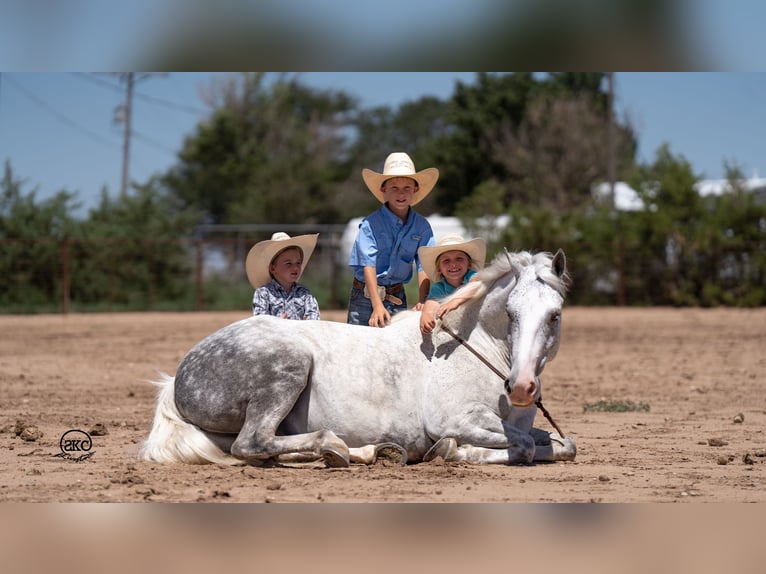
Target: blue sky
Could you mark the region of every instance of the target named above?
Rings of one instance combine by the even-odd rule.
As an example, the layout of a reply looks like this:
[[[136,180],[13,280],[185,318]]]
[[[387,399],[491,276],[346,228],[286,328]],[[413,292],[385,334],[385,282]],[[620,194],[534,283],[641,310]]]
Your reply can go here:
[[[104,184],[114,196],[120,185],[123,134],[121,125],[113,122],[115,109],[124,102],[124,88],[117,76],[104,74],[52,73],[3,73],[0,77],[0,161],[10,160],[16,176],[26,179],[26,192],[36,187],[38,199],[48,197],[63,188],[76,192],[86,208],[94,205]],[[723,159],[738,164],[748,176],[756,171],[766,176],[766,140],[762,131],[766,123],[766,73],[616,73],[616,102],[618,114],[627,114],[639,133],[639,160],[650,162],[661,143],[668,142],[673,153],[683,155],[697,173],[708,178],[724,177]],[[144,78],[136,84],[130,168],[131,179],[141,182],[173,165],[185,138],[193,134],[197,123],[205,119],[208,109],[199,94],[217,73],[171,73]],[[302,81],[314,87],[342,89],[358,97],[363,106],[394,105],[426,95],[448,98],[456,80],[472,83],[474,72],[367,72],[363,73],[313,72],[301,75]]]

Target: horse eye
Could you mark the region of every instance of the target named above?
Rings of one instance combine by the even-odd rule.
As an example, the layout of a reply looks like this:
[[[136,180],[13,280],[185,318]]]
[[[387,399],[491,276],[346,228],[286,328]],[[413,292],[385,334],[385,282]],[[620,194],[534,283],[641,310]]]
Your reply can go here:
[[[560,321],[561,317],[560,311],[555,313],[553,313],[550,318],[550,323],[556,323]]]

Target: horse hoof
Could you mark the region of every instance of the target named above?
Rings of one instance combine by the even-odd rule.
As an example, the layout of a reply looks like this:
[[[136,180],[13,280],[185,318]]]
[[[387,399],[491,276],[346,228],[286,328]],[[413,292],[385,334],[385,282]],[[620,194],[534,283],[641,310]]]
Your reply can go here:
[[[566,461],[571,461],[575,460],[577,451],[575,442],[570,438],[563,438],[563,444],[561,447],[561,451],[559,455],[559,460]]]
[[[327,467],[332,468],[341,468],[349,466],[349,460],[348,456],[336,450],[329,448],[324,448],[319,452]]]
[[[375,458],[373,463],[376,463],[381,460],[404,466],[407,462],[407,451],[402,447],[394,443],[383,443],[375,446]]]
[[[434,444],[425,454],[423,458],[424,463],[434,460],[436,457],[440,457],[446,461],[453,459],[457,453],[457,441],[453,438],[442,438]]]

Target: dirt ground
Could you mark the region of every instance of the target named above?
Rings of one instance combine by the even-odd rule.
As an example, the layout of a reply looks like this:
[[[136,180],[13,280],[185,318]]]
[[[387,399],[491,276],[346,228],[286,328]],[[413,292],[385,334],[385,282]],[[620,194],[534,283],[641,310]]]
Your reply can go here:
[[[0,501],[7,502],[537,502],[766,502],[766,310],[698,309],[564,309],[561,347],[557,359],[547,366],[542,380],[545,404],[563,431],[574,438],[579,450],[574,462],[517,466],[484,466],[436,461],[400,467],[389,463],[340,469],[279,467],[267,468],[153,464],[135,459],[140,443],[147,434],[153,417],[155,388],[147,382],[161,371],[172,374],[187,350],[207,334],[247,315],[242,313],[165,313],[21,316],[0,316]],[[91,456],[79,462],[61,457],[61,436],[75,428],[92,434]],[[618,404],[649,405],[649,411],[601,412],[584,409],[602,400]],[[324,312],[324,320],[343,320],[342,314]],[[535,426],[551,429],[539,413]]]

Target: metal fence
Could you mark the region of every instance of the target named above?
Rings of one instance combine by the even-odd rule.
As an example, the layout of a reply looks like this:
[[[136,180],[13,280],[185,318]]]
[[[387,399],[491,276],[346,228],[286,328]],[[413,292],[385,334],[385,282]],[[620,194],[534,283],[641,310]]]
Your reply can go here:
[[[201,226],[187,239],[128,238],[88,239],[0,239],[0,313],[159,311],[185,311],[250,310],[253,290],[246,277],[245,263],[249,248],[280,230],[293,236],[319,232],[318,245],[300,281],[316,296],[321,310],[345,309],[353,275],[346,262],[356,229],[353,221],[343,225],[277,225]],[[567,266],[574,280],[568,296],[569,304],[586,305],[735,305],[744,307],[763,306],[766,301],[766,289],[763,281],[766,265],[763,249],[718,251],[690,251],[682,263],[651,255],[636,244],[615,250],[613,244],[576,237],[562,247],[567,253]],[[408,302],[417,299],[416,280],[406,285]]]
[[[345,308],[351,272],[346,263],[348,254],[341,254],[341,238],[346,225],[242,225],[238,226],[200,226],[192,238],[182,239],[120,238],[98,239],[0,239],[0,309],[2,313],[147,310],[200,310],[249,309],[253,290],[246,277],[245,262],[249,250],[256,242],[270,238],[274,231],[284,231],[292,236],[308,233],[319,233],[317,246],[301,280],[317,297],[323,309]],[[170,272],[163,258],[172,252],[177,264]],[[177,287],[168,290],[170,273]]]

